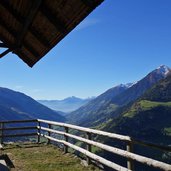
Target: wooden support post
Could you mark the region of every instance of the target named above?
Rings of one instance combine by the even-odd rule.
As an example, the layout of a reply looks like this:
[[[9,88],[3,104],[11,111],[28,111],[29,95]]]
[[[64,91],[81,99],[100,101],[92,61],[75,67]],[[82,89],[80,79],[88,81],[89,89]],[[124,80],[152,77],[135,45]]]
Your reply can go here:
[[[128,159],[127,162],[127,168],[133,171],[134,169],[134,164],[132,159]],[[126,150],[129,152],[133,152],[133,144],[130,142],[129,141],[126,147]]]
[[[48,132],[48,136],[51,136],[51,132],[49,130]],[[51,124],[48,124],[48,128],[51,129]],[[50,144],[50,140],[49,138],[47,144]]]
[[[86,139],[91,140],[91,133],[87,132],[86,135]],[[91,144],[87,144],[87,149],[90,153],[92,151]],[[87,155],[87,161],[88,165],[91,164],[91,157],[90,159]]]
[[[66,145],[64,145],[64,153],[68,153],[68,146]],[[68,133],[69,132],[69,128],[68,127],[64,127],[65,131],[65,133]],[[64,139],[67,143],[68,141],[68,136],[64,135]]]
[[[7,47],[4,43],[0,42],[0,48],[7,48]]]
[[[10,52],[12,51],[9,49],[6,50],[0,54],[0,58],[1,58],[6,55]]]
[[[40,122],[38,122],[38,126],[37,130],[38,136],[37,143],[40,143],[40,126],[41,128]]]
[[[1,133],[1,143],[2,145],[4,141],[3,140],[3,136],[4,132],[3,134],[4,123],[1,123],[1,130],[2,128]]]

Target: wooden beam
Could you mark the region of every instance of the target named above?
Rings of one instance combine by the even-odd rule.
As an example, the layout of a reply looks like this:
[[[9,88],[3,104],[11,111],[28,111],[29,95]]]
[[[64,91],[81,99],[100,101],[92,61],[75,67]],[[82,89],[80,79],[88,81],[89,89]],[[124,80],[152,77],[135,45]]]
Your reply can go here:
[[[94,0],[95,1],[91,0],[81,0],[85,5],[89,7],[93,10],[96,6],[100,5],[104,0],[101,0],[101,2],[98,1],[98,2]]]
[[[0,47],[3,48],[7,48],[7,47],[4,43],[0,43]]]
[[[64,22],[62,22],[58,17],[57,19],[56,15],[51,12],[51,10],[46,7],[44,7],[46,6],[42,4],[40,8],[40,10],[44,16],[48,19],[51,24],[55,26],[57,30],[64,34],[67,32],[67,28]]]
[[[38,119],[38,122],[40,122],[54,125],[59,126],[66,127],[77,130],[85,132],[89,132],[90,133],[104,136],[120,140],[130,142],[132,141],[131,137],[117,134],[113,133],[111,133],[99,130],[92,129],[78,126],[70,124],[63,123],[59,122],[51,121],[40,119]]]
[[[6,50],[0,54],[0,58],[1,58],[6,55],[10,52],[12,51],[9,49]]]
[[[10,34],[15,38],[17,36],[17,32],[11,27],[9,27],[9,25],[3,20],[2,19],[0,16],[0,25]],[[4,40],[3,41],[4,43]],[[5,43],[6,43],[6,42],[5,41]]]
[[[2,2],[0,2],[0,5],[6,9],[22,26],[23,24],[26,19],[17,13],[8,3],[8,1],[4,0],[6,1],[2,0]],[[30,33],[41,43],[45,46],[49,47],[50,45],[48,42],[48,41],[40,32],[36,31],[36,29],[32,27],[29,28],[31,29],[27,30],[31,32]],[[12,33],[11,30],[10,32]],[[9,27],[8,29],[10,29]],[[4,25],[4,22],[3,23]]]
[[[5,30],[14,37],[17,35],[17,31],[16,31],[11,27],[8,26],[6,22],[4,22],[0,17],[0,24],[3,28],[4,27]],[[39,56],[39,54],[34,50],[32,46],[25,41],[24,43],[23,41],[23,44],[29,52],[33,54],[33,56]],[[10,46],[11,52],[13,49],[16,54],[19,52],[18,49],[19,47],[17,45],[14,47],[13,48],[11,44]]]
[[[2,130],[6,131],[13,130],[24,130],[37,129],[37,126],[30,126],[28,127],[13,127],[5,128],[7,127],[3,128],[0,128],[0,132]]]
[[[14,48],[11,44],[8,43],[10,42],[6,42],[6,39],[4,35],[0,32],[0,41],[1,39],[4,43],[5,42],[6,45],[9,50],[10,48],[11,52]],[[1,56],[5,56],[3,55],[1,54]]]
[[[30,12],[25,20],[25,22],[22,30],[19,34],[19,35],[16,40],[17,46],[19,47],[21,46],[26,34],[27,34],[29,28],[35,16],[38,11],[39,8],[42,1],[43,0],[35,0],[37,1],[32,1],[32,5],[30,11]]]
[[[21,59],[31,67],[33,66],[33,62],[36,62],[34,61],[23,53],[22,51],[19,51],[17,54]]]
[[[14,18],[17,18],[15,19],[21,23],[21,24],[24,23],[25,19],[24,17],[23,17],[19,14],[18,13],[16,10],[14,10],[12,6],[11,7],[9,3],[8,2],[10,1],[5,0],[1,0],[0,2],[0,6],[1,6],[7,10]]]
[[[54,125],[64,127],[66,127],[80,131],[87,132],[94,134],[100,135],[115,139],[122,140],[120,141],[133,142],[135,144],[137,144],[149,147],[159,149],[157,150],[171,151],[171,147],[167,146],[158,145],[146,142],[139,141],[132,138],[128,136],[112,133],[99,130],[92,129],[90,128],[82,127],[70,124],[63,123],[59,122],[50,121],[39,119],[38,118],[38,122],[40,122]]]
[[[88,139],[67,133],[55,130],[50,129],[48,128],[42,127],[39,129],[43,130],[58,134],[67,136],[85,143],[90,144],[94,146],[98,147],[102,149],[118,155],[124,157],[138,162],[143,164],[164,170],[170,171],[169,169],[171,166],[171,165],[170,165],[166,163],[162,162],[146,157],[130,152],[114,147],[105,144],[99,143],[101,142],[96,142]],[[68,143],[68,146],[72,148],[69,143],[64,140],[62,140],[62,141],[52,137],[41,134],[41,136],[43,136],[49,139],[55,140],[60,142],[67,146]],[[128,170],[130,170],[129,167]],[[87,149],[86,151],[88,152]]]
[[[13,45],[10,42],[7,42],[7,40],[6,38],[2,32],[0,32],[0,39],[7,46],[7,48],[13,49],[14,48]],[[6,26],[8,26],[2,23],[2,21],[0,17],[0,24],[2,28],[4,28],[7,32],[13,36],[13,34],[12,33],[14,33],[12,29]],[[12,31],[12,33],[10,31]],[[9,29],[7,30],[7,29]],[[11,30],[9,31],[9,30]]]
[[[23,44],[26,49],[34,56],[35,56],[35,59],[39,59],[40,54],[31,46],[28,42],[24,41]]]
[[[91,8],[93,8],[95,6],[94,3],[95,5],[94,1],[90,0],[81,0],[85,5]]]
[[[30,33],[43,45],[48,48],[50,45],[50,44],[46,37],[44,36],[34,28],[33,27],[33,26],[29,28]]]
[[[15,123],[23,123],[34,122],[38,122],[38,120],[36,119],[32,119],[28,120],[18,120],[4,121],[0,121],[0,123],[10,124]]]
[[[25,134],[13,134],[5,135],[1,136],[0,134],[0,138],[5,137],[16,137],[29,136],[37,136],[37,133],[27,133]]]

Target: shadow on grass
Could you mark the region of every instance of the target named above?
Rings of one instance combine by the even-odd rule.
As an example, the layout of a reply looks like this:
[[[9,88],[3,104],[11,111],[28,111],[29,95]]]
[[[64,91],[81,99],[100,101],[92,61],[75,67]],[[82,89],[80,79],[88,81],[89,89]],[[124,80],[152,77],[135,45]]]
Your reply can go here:
[[[15,166],[14,165],[13,162],[10,159],[7,154],[4,154],[0,156],[0,160],[4,160],[6,162],[7,166],[4,165],[0,163],[0,171],[6,171],[7,170],[8,171],[9,170],[8,167],[10,168],[15,168]],[[8,166],[8,167],[7,167]]]

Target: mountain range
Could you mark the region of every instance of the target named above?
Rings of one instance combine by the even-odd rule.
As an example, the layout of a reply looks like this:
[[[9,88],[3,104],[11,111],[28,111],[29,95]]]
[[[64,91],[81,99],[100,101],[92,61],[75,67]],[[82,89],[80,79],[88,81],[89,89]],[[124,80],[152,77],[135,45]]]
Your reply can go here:
[[[121,84],[110,89],[93,99],[80,99],[75,97],[71,97],[63,100],[58,100],[50,101],[46,100],[40,102],[53,107],[58,106],[72,110],[81,106],[81,107],[67,115],[63,116],[64,114],[51,109],[41,104],[25,94],[8,89],[0,87],[0,120],[17,120],[39,118],[70,123],[83,126],[91,127],[102,130],[130,136],[135,139],[136,139],[153,143],[167,146],[171,145],[171,69],[164,65],[162,65],[148,74],[143,78],[135,83]],[[171,157],[170,153],[164,152],[158,152],[134,145],[134,150],[139,154],[143,155],[170,163],[171,161]],[[110,153],[106,152],[96,151],[106,158],[119,164],[120,162],[126,164],[126,161]],[[96,138],[100,138],[103,143],[123,148],[123,144],[117,142],[108,138],[94,137]],[[149,168],[139,167],[139,165],[135,165],[137,170],[153,171]],[[74,108],[70,109],[73,104]]]
[[[164,65],[163,65],[148,74],[143,78],[137,82],[133,84],[129,84],[129,86],[121,84],[108,90],[85,105],[81,107],[67,116],[68,123],[72,123],[83,126],[89,126],[87,127],[93,126],[93,127],[98,125],[104,122],[109,120],[109,119],[117,117],[121,112],[124,109],[120,107],[129,105],[129,103],[133,102],[139,98],[149,89],[154,85],[164,78],[171,72],[170,68]]]
[[[62,100],[38,100],[38,102],[52,109],[57,111],[64,112],[63,114],[64,115],[65,115],[64,113],[68,113],[76,110],[82,106],[86,105],[89,102],[93,99],[94,99],[94,97],[83,99],[73,96],[71,97],[69,97]]]
[[[157,143],[161,144],[161,142],[167,142],[167,145],[171,144],[171,136],[170,138],[171,132],[171,75],[169,75],[164,79],[163,79],[156,84],[143,95],[142,97],[135,101],[126,108],[118,118],[114,118],[102,129],[112,132],[116,132],[122,134],[129,135],[137,139],[145,140],[145,141],[150,139],[151,142]],[[165,137],[161,137],[161,136],[161,135]]]
[[[60,121],[65,121],[65,118],[56,112],[57,111],[52,110],[45,106],[39,103],[30,97],[22,93],[18,92],[5,88],[0,87],[0,120],[17,120],[37,118],[47,119],[51,120]]]
[[[69,123],[74,123],[78,125],[91,127],[118,134],[127,135],[137,140],[167,146],[171,146],[171,69],[168,67],[163,65],[148,74],[143,78],[137,82],[129,86],[121,84],[108,90],[90,102],[86,105],[71,113],[67,118]],[[141,146],[134,144],[134,149],[133,147],[135,153],[168,163],[171,163],[171,154],[168,152],[158,151],[154,149]],[[118,164],[126,166],[126,160],[118,156],[105,151],[100,151],[95,148],[95,152],[104,157]],[[125,144],[109,138],[105,137],[98,136],[94,137],[105,144],[113,146],[120,147],[121,149],[125,148]],[[157,171],[150,167],[143,166],[138,163],[135,163],[135,170]],[[106,170],[110,170],[109,168],[105,168]]]
[[[171,75],[168,75],[167,77],[161,80],[150,89],[145,92],[145,94],[122,110],[119,117],[111,119],[108,123],[102,125],[101,129],[110,132],[112,132],[124,135],[128,135],[135,139],[142,141],[165,146],[171,146]],[[134,150],[139,154],[162,161],[167,163],[171,163],[171,154],[168,152],[159,151],[154,149],[136,145],[134,143]],[[102,155],[108,158],[113,161],[120,163],[126,162],[117,156],[111,154],[107,152],[103,152]],[[121,146],[117,142],[112,140],[108,138],[104,138],[100,140],[106,144],[114,146]],[[156,169],[148,168],[138,164],[136,164],[136,170],[156,171]]]

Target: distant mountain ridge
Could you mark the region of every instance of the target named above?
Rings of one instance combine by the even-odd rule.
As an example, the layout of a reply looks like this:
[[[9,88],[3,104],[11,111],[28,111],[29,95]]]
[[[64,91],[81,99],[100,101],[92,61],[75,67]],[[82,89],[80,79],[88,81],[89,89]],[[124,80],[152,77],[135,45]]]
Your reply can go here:
[[[56,112],[39,103],[30,97],[22,93],[18,92],[5,88],[0,87],[0,120],[9,120],[28,119],[35,118],[35,119],[39,118],[52,120],[59,121],[65,121],[65,118]]]
[[[164,65],[161,65],[161,66],[154,70],[148,74],[144,78],[137,82],[129,88],[129,89],[122,93],[117,96],[114,97],[111,102],[118,105],[122,105],[122,106],[127,104],[135,100],[143,94],[144,92],[150,88],[159,81],[167,76],[171,71],[171,69],[168,67]]]
[[[69,113],[67,112],[71,112],[78,109],[80,107],[86,104],[92,100],[94,99],[94,97],[83,99],[73,96],[71,97],[69,97],[62,100],[36,100],[40,103],[54,110]]]
[[[108,123],[103,129],[107,131],[123,134],[131,136],[135,138],[143,140],[150,141],[154,143],[159,143],[164,142],[168,145],[171,145],[171,90],[171,75],[168,75],[167,77],[163,79],[146,92],[141,98],[136,101],[123,111],[119,118],[115,118]]]
[[[160,145],[167,146],[171,146],[171,75],[167,74],[165,78],[161,80],[151,88],[144,93],[140,98],[125,108],[121,107],[123,110],[119,116],[119,117],[111,119],[106,123],[101,125],[102,130],[119,134],[130,136],[134,139]],[[134,148],[138,154],[150,157],[167,163],[171,163],[171,156],[169,152],[166,152],[148,148],[134,144]],[[120,162],[123,163],[123,158],[119,158],[119,157],[104,151],[103,156],[108,157],[108,159],[112,160],[118,163]],[[108,138],[103,138],[102,141],[106,144],[117,146],[122,146],[118,142]],[[135,170],[156,171],[156,169],[149,168],[141,165],[137,165]]]
[[[112,104],[108,106],[108,105],[112,99],[114,97],[123,92],[134,84],[130,83],[126,85],[125,84],[121,84],[114,87],[108,90],[91,101],[85,105],[76,110],[76,111],[70,113],[72,114],[68,115],[67,120],[72,123],[79,124],[85,120],[88,119],[93,122],[94,122],[94,117],[98,118],[98,116],[101,117],[101,111],[100,113],[101,108],[105,108],[107,105],[109,110],[113,110],[117,108],[117,105],[114,105]]]
[[[84,126],[96,126],[112,117],[116,117],[119,115],[118,114],[117,110],[122,106],[124,106],[136,100],[140,97],[149,89],[158,82],[162,79],[167,77],[166,76],[170,73],[171,73],[171,69],[165,65],[161,65],[161,66],[151,72],[144,77],[144,78],[130,86],[123,86],[123,84],[120,85],[110,89],[101,95],[97,97],[86,105],[71,113],[72,114],[67,117],[68,121],[72,123],[77,124]]]

